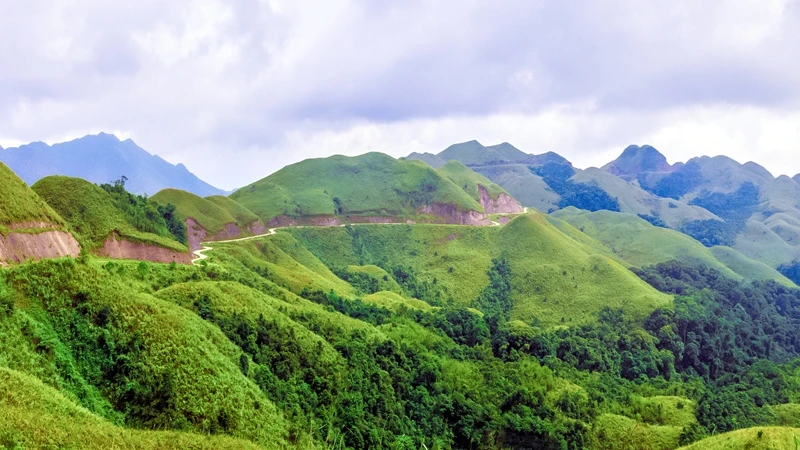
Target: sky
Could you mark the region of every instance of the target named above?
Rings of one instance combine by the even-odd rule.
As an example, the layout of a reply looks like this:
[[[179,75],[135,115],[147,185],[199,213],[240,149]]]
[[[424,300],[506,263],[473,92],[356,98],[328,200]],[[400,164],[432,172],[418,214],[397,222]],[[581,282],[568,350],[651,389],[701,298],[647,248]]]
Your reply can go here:
[[[303,158],[379,151],[398,157],[414,152],[439,152],[451,144],[476,139],[487,145],[506,141],[529,153],[558,152],[579,167],[599,166],[615,158],[629,144],[653,144],[673,163],[696,156],[725,154],[741,162],[754,160],[776,174],[792,175],[800,171],[800,0],[570,0],[473,1],[223,0],[138,1],[75,0],[0,1],[0,146],[9,147],[33,141],[56,143],[103,131],[132,139],[143,148],[173,163],[183,163],[201,178],[223,189],[238,188]]]

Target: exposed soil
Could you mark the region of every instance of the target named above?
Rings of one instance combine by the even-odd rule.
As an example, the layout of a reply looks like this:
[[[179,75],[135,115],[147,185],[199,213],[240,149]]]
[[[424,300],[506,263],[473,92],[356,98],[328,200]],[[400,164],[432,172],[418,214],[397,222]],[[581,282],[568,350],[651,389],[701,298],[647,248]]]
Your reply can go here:
[[[10,233],[6,236],[0,235],[0,262],[9,262],[14,263],[23,262],[29,259],[55,258],[66,256],[78,257],[80,250],[80,246],[73,236],[63,231],[47,231],[38,234],[20,233]],[[27,226],[16,227],[17,229],[30,228],[29,224],[22,224]],[[43,228],[41,225],[34,228]]]
[[[491,225],[491,221],[483,214],[476,211],[459,211],[456,205],[448,204],[443,204],[435,203],[424,207],[420,210],[423,214],[434,215],[443,221],[437,223],[468,225],[485,226]]]
[[[202,242],[217,241],[221,241],[239,238],[245,235],[239,227],[234,223],[226,223],[223,230],[211,236],[209,236],[207,231],[198,223],[192,218],[187,218],[186,222],[188,242],[191,253],[202,248]],[[246,227],[247,235],[260,235],[267,233],[267,227],[263,225],[260,221],[256,220]]]
[[[166,263],[176,262],[182,264],[191,264],[191,258],[190,253],[184,253],[161,247],[125,240],[116,235],[112,234],[106,240],[103,247],[97,252],[101,256],[119,259],[130,259]]]
[[[500,194],[497,199],[493,199],[483,185],[478,185],[478,188],[480,196],[480,204],[484,209],[485,213],[490,214],[502,213],[503,214],[514,214],[523,212],[522,206],[512,197],[504,193]]]

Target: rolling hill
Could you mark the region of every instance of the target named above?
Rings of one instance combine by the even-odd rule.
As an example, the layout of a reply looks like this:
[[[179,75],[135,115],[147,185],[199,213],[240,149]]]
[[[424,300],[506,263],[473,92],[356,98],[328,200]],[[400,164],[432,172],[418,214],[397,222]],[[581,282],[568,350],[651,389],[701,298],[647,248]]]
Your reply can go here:
[[[271,224],[309,223],[330,224],[351,221],[387,221],[428,220],[457,223],[485,223],[484,210],[476,199],[426,164],[418,161],[396,160],[381,153],[370,153],[356,157],[334,156],[327,158],[306,160],[286,167],[263,179],[240,189],[229,197]]]
[[[65,219],[70,229],[85,249],[107,256],[165,262],[175,261],[189,263],[188,248],[176,239],[155,206],[145,200],[130,195],[122,189],[109,187],[108,191],[83,179],[63,176],[48,176],[34,184],[32,189]]]
[[[489,180],[480,174],[471,170],[458,161],[454,160],[448,162],[438,169],[438,173],[454,183],[455,185],[460,187],[475,200],[479,203],[486,213],[521,213],[523,210],[519,203],[506,192],[503,188]]]
[[[222,240],[263,233],[266,231],[259,218],[253,213],[229,197],[219,196],[214,196],[203,198],[189,192],[176,189],[166,189],[159,192],[150,199],[163,206],[171,204],[175,206],[176,215],[186,226],[189,246],[192,251],[201,248],[201,242],[208,240]]]
[[[62,217],[55,211],[6,166],[0,162],[0,264],[9,261],[20,262],[30,258],[35,259],[68,255],[77,256],[80,250],[78,243],[66,230],[66,224]]]
[[[68,142],[55,144],[51,146],[40,141],[14,148],[0,149],[0,160],[10,167],[27,183],[31,185],[40,179],[50,175],[63,175],[82,178],[96,184],[111,183],[123,176],[127,177],[127,187],[129,191],[138,194],[152,194],[166,188],[174,188],[183,189],[203,196],[223,194],[220,190],[199,179],[182,164],[174,165],[155,155],[150,154],[129,139],[120,141],[115,135],[101,133],[97,135],[90,135]]]

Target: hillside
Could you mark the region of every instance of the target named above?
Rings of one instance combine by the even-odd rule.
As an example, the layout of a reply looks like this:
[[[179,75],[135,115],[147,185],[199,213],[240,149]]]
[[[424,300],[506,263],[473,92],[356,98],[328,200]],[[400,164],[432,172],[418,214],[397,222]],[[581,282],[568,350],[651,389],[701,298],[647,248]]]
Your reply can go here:
[[[201,248],[201,242],[209,240],[222,240],[257,234],[263,234],[266,230],[257,216],[246,208],[230,198],[221,196],[214,196],[203,198],[188,192],[175,189],[166,189],[159,192],[150,199],[161,205],[174,205],[176,217],[186,226],[189,246],[192,251]]]
[[[423,267],[419,282],[435,283],[437,287],[420,298],[434,305],[450,301],[463,306],[471,306],[478,300],[494,258],[506,257],[513,276],[511,283],[514,287],[509,297],[511,318],[549,326],[565,323],[575,324],[590,321],[605,306],[622,308],[633,317],[642,318],[656,307],[669,305],[671,299],[655,291],[614,260],[597,254],[590,246],[575,241],[548,223],[541,213],[517,217],[504,227],[472,228],[437,226],[409,226],[333,228],[287,230],[328,267],[345,267],[351,265],[377,264],[390,271],[393,267]]]
[[[460,187],[475,200],[479,203],[486,213],[521,213],[523,210],[519,203],[514,199],[501,187],[480,174],[471,170],[458,161],[452,160],[447,163],[438,169],[438,173],[454,183],[455,185]]]
[[[422,161],[429,165],[435,169],[438,169],[444,165],[445,165],[446,161],[434,154],[430,153],[420,153],[414,152],[410,154],[404,159],[413,160],[417,160]]]
[[[731,432],[707,438],[692,445],[680,448],[684,450],[779,450],[784,449],[791,450],[797,448],[800,437],[800,428],[772,427],[767,426],[750,428]]]
[[[125,191],[123,186],[108,187],[109,191],[82,179],[63,176],[51,176],[41,179],[31,188],[65,219],[70,229],[85,249],[104,255],[112,255],[118,258],[153,260],[164,262],[175,260],[184,263],[188,262],[187,247],[176,239],[156,207],[145,200],[131,195]]]
[[[643,267],[673,260],[679,260],[686,264],[702,266],[715,269],[729,278],[751,280],[774,280],[786,285],[794,286],[789,280],[774,269],[762,263],[749,259],[734,249],[723,247],[707,248],[692,238],[674,230],[655,226],[634,215],[600,211],[592,213],[571,208],[567,208],[551,214],[553,218],[563,220],[603,244],[624,260],[636,267]]]
[[[0,162],[0,265],[9,262],[21,262],[30,258],[35,259],[70,255],[76,257],[81,249],[74,237],[67,232],[64,220],[56,212],[5,165]]]
[[[90,135],[68,142],[55,144],[51,146],[39,141],[18,147],[0,150],[0,159],[19,175],[27,184],[32,184],[40,179],[50,175],[63,175],[85,179],[96,184],[111,183],[123,176],[127,177],[127,187],[129,191],[138,194],[152,194],[166,188],[184,189],[202,196],[222,194],[223,192],[196,177],[183,164],[173,165],[158,156],[150,154],[129,139],[121,141],[114,135],[102,133],[96,135]]]
[[[306,160],[286,167],[255,183],[240,189],[230,197],[268,223],[290,223],[313,220],[335,223],[352,220],[394,221],[400,219],[424,219],[423,215],[433,216],[430,220],[460,223],[480,223],[485,221],[481,205],[460,187],[442,176],[429,166],[419,161],[397,160],[381,153],[370,153],[356,157],[334,156],[327,158]]]

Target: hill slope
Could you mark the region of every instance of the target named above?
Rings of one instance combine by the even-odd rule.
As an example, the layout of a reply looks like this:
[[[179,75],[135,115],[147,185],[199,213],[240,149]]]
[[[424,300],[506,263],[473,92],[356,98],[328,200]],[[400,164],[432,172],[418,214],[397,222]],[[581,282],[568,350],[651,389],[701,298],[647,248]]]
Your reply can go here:
[[[639,146],[635,145],[631,145],[626,148],[618,158],[602,167],[602,169],[627,181],[630,181],[637,178],[640,173],[668,173],[674,170],[661,153],[650,145]]]
[[[110,183],[124,176],[128,179],[127,186],[130,192],[141,194],[152,194],[169,187],[187,190],[203,196],[219,194],[223,192],[196,177],[181,164],[173,165],[158,156],[150,154],[138,146],[130,139],[121,141],[113,135],[102,133],[98,135],[90,135],[71,141],[50,146],[40,141],[18,147],[0,150],[0,161],[4,162],[30,185],[48,175],[64,175],[82,178],[97,184]]]
[[[230,198],[221,196],[215,196],[203,198],[189,192],[176,189],[165,189],[153,196],[152,200],[161,205],[171,204],[175,206],[178,219],[185,223],[187,231],[190,250],[196,250],[202,247],[200,243],[207,240],[220,240],[236,238],[247,235],[260,234],[264,233],[265,229],[257,216],[246,208]]]
[[[0,162],[0,263],[9,262],[20,262],[30,258],[35,259],[70,255],[77,256],[80,250],[78,243],[66,230],[64,220],[56,212],[5,165]]]
[[[271,175],[232,194],[231,198],[257,215],[266,222],[281,223],[309,220],[322,220],[330,223],[373,217],[389,221],[399,218],[413,219],[423,214],[437,216],[439,220],[461,223],[477,223],[483,221],[483,209],[478,202],[458,186],[442,176],[429,166],[419,161],[397,160],[381,153],[370,153],[356,157],[334,156],[327,158],[306,160],[286,167]]]
[[[608,247],[617,255],[634,266],[643,267],[673,260],[677,260],[692,265],[700,265],[718,270],[724,275],[733,279],[758,280],[774,280],[788,286],[794,285],[774,269],[762,263],[749,259],[734,249],[723,247],[707,248],[687,235],[670,229],[654,226],[642,219],[633,215],[600,211],[592,213],[571,208],[567,208],[553,213],[553,217],[567,222]]]
[[[500,186],[492,182],[482,175],[473,171],[456,160],[451,160],[437,170],[439,173],[461,188],[475,200],[478,201],[486,213],[519,213],[523,211],[519,203],[514,199]]]
[[[783,427],[754,427],[730,432],[707,438],[688,446],[680,448],[684,450],[778,450],[785,449],[789,450],[797,448],[796,443],[800,436],[800,429]]]
[[[111,193],[96,185],[82,179],[63,176],[48,176],[39,181],[31,188],[60,213],[86,249],[121,258],[153,260],[168,262],[175,260],[188,263],[188,255],[173,255],[159,250],[159,248],[182,254],[187,252],[187,248],[175,239],[155,207],[142,199],[133,198],[134,204],[126,191],[121,189],[116,193],[122,196],[117,200],[130,209],[126,211],[117,206]],[[123,252],[111,250],[120,245],[118,241],[125,241],[121,248],[133,247]]]

